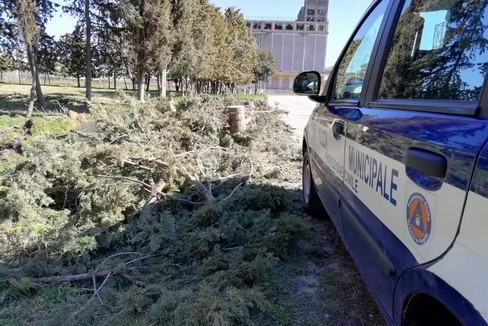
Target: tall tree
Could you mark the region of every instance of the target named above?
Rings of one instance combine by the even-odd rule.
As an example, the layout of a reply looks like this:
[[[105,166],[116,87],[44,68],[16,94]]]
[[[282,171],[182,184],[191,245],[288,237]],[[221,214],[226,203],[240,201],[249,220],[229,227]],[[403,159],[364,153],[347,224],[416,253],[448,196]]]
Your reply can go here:
[[[86,61],[86,65],[85,86],[86,90],[85,94],[87,101],[92,101],[92,55],[91,38],[92,32],[91,28],[92,28],[91,22],[90,11],[90,0],[84,0],[84,7],[85,29],[85,41]]]
[[[227,24],[217,8],[213,6],[208,6],[208,14],[211,16],[213,37],[215,47],[218,52],[213,59],[214,68],[212,70],[211,78],[212,82],[211,93],[218,93],[223,91],[222,87],[224,83],[231,83],[233,76],[232,61],[234,57],[234,53],[230,43],[231,34],[229,30],[229,25]]]
[[[78,24],[75,27],[73,32],[68,34],[62,35],[58,44],[58,49],[63,72],[77,79],[77,83],[78,87],[81,87],[80,82],[80,78],[85,75],[85,66],[86,62],[85,53],[86,55],[85,49],[84,32],[82,26]]]
[[[173,35],[174,37],[171,41],[171,60],[168,67],[173,76],[186,77],[185,79],[188,83],[196,60],[195,49],[193,40],[192,27],[194,25],[196,13],[195,6],[191,0],[172,0],[172,7],[171,14]]]
[[[271,52],[264,50],[260,48],[256,48],[256,60],[253,69],[255,88],[255,93],[257,93],[258,82],[261,80],[265,80],[268,77],[272,76],[276,71],[276,64],[273,56]]]
[[[36,94],[41,108],[47,108],[47,104],[43,95],[40,83],[37,59],[37,43],[40,36],[40,32],[36,22],[36,17],[38,13],[38,9],[34,0],[18,0],[15,4],[15,13],[17,17],[17,21],[21,31],[24,41],[29,65],[32,77],[32,85],[30,93],[30,101],[26,117],[30,118],[33,111]]]
[[[80,19],[84,27],[85,39],[85,96],[87,101],[86,105],[88,108],[89,103],[92,99],[92,72],[93,68],[92,57],[92,21],[103,21],[105,12],[100,8],[105,8],[103,0],[100,1],[96,0],[71,0],[68,6],[63,6],[63,11],[68,12]]]
[[[39,80],[38,64],[37,60],[38,42],[42,33],[44,33],[47,21],[52,17],[53,12],[58,5],[49,0],[0,0],[0,4],[2,9],[2,17],[0,21],[0,33],[2,40],[7,33],[13,34],[16,27],[19,30],[22,37],[32,78],[31,98],[27,114],[30,118],[33,109],[36,96],[40,106],[46,108],[47,104],[42,93],[42,89]]]
[[[3,83],[4,81],[3,76],[3,72],[11,70],[13,68],[13,64],[10,58],[7,54],[3,53],[0,53],[0,83]]]
[[[147,34],[147,54],[151,57],[148,61],[148,68],[157,74],[159,97],[166,97],[167,73],[168,66],[172,58],[172,48],[175,43],[176,38],[174,25],[172,25],[172,8],[174,8],[169,0],[163,0],[161,1],[152,1],[147,3],[148,10],[145,14],[144,18]]]
[[[58,61],[57,50],[58,44],[52,36],[43,33],[41,36],[37,57],[39,73],[44,74],[44,86],[46,83],[46,76],[49,80],[49,75],[55,73],[56,64]]]
[[[233,7],[229,7],[225,12],[225,20],[228,26],[228,30],[233,31],[230,35],[230,42],[233,52],[232,68],[233,72],[231,83],[231,89],[235,83],[247,83],[253,81],[253,72],[254,64],[256,61],[257,49],[257,45],[249,29],[246,25],[243,16],[241,12]]]
[[[193,64],[190,68],[190,72],[196,80],[197,92],[210,92],[211,86],[211,80],[213,79],[216,59],[219,53],[214,37],[214,29],[212,17],[217,14],[216,8],[210,5],[207,0],[199,0],[195,2],[194,11],[194,17],[192,27],[192,35],[194,54],[195,54]],[[178,77],[184,74],[176,74],[172,77],[178,82]]]

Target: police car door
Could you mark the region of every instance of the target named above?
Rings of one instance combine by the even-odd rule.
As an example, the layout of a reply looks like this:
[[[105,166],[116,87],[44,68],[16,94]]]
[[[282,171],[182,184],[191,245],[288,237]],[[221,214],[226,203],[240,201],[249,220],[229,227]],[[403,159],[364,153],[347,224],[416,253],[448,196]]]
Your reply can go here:
[[[342,58],[338,64],[340,67],[338,71],[340,79],[347,79],[346,83],[334,91],[334,98],[326,106],[320,105],[311,117],[310,122],[311,126],[310,130],[314,130],[315,135],[309,135],[309,143],[314,151],[311,156],[312,161],[316,161],[317,170],[313,175],[322,177],[314,180],[322,200],[342,237],[344,231],[342,225],[342,213],[339,205],[344,185],[344,163],[346,138],[345,137],[346,129],[345,118],[353,111],[357,111],[361,89],[361,85],[382,19],[386,8],[386,4],[382,4],[374,10],[368,18],[357,30],[348,48],[343,51]]]
[[[446,1],[428,0],[422,1],[398,1],[397,15],[393,15],[385,24],[392,33],[384,33],[367,81],[369,86],[364,95],[364,106],[360,107],[355,117],[347,120],[345,175],[347,190],[343,192],[342,208],[345,237],[349,248],[376,297],[383,303],[382,309],[391,315],[395,285],[401,273],[412,267],[430,263],[448,251],[457,234],[476,158],[487,138],[487,122],[476,117],[480,103],[481,90],[488,61],[485,36],[488,17],[486,1],[451,0]]]

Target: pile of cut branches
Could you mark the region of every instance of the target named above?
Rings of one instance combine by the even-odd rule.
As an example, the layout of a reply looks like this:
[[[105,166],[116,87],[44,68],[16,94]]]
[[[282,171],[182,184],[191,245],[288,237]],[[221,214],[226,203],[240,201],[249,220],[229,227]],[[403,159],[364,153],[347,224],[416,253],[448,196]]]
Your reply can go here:
[[[244,325],[272,319],[272,305],[266,298],[266,280],[270,271],[286,258],[298,240],[308,235],[308,223],[293,213],[299,204],[278,184],[287,173],[284,162],[295,162],[298,155],[290,144],[287,128],[274,113],[256,114],[245,133],[231,136],[226,128],[226,106],[236,103],[232,98],[196,97],[184,99],[172,110],[168,102],[161,100],[137,103],[122,93],[111,105],[94,106],[89,121],[76,126],[73,130],[56,134],[34,133],[22,139],[20,152],[5,148],[1,152],[1,162],[7,162],[0,176],[0,277],[6,281],[0,281],[0,324],[29,324],[40,323],[89,325],[105,324],[230,325]],[[257,104],[256,110],[268,110],[263,102]]]

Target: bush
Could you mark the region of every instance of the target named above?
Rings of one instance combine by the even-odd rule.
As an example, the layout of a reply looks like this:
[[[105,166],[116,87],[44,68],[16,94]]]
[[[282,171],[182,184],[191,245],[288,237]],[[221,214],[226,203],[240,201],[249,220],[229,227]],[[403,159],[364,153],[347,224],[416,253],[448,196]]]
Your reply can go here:
[[[118,100],[107,106],[94,105],[88,122],[68,132],[74,126],[67,120],[48,122],[36,119],[37,131],[23,141],[21,154],[2,156],[6,163],[0,186],[0,251],[7,268],[0,268],[2,277],[26,281],[1,284],[0,323],[40,323],[115,324],[126,324],[251,325],[258,314],[266,314],[271,306],[263,291],[269,273],[288,257],[297,240],[307,237],[309,228],[306,221],[292,213],[299,205],[282,187],[271,184],[265,177],[265,172],[274,168],[273,162],[288,160],[297,153],[290,147],[285,127],[274,114],[257,114],[244,135],[250,142],[233,141],[226,129],[226,99],[203,97],[182,99],[174,113],[165,101],[155,100],[140,105],[122,94]],[[42,286],[36,284],[41,277],[102,271],[110,271],[99,294],[104,305],[88,304],[73,317],[74,312],[93,296],[82,289],[93,287],[91,278],[79,283]],[[20,296],[12,294],[19,288],[26,292]],[[99,287],[105,279],[99,278],[96,283]],[[57,288],[59,296],[51,297]],[[146,259],[137,261],[144,254]]]

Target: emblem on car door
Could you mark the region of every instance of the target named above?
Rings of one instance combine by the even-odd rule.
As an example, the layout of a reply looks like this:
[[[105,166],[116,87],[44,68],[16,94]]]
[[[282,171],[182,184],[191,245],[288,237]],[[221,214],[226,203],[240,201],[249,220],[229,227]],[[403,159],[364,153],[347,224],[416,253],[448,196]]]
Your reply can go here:
[[[426,243],[429,237],[431,232],[431,228],[432,220],[431,213],[429,205],[427,201],[422,195],[418,193],[413,193],[410,197],[407,203],[407,223],[410,234],[412,238],[418,245],[422,245]]]

